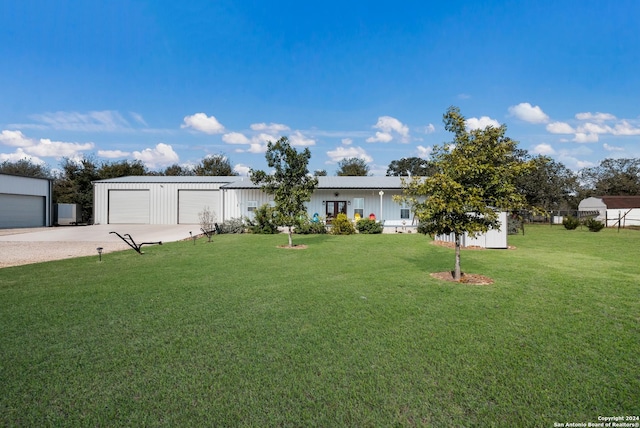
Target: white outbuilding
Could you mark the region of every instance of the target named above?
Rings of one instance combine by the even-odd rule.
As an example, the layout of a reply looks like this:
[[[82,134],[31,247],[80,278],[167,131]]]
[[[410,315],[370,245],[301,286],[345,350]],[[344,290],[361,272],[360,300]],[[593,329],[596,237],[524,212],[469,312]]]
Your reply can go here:
[[[617,227],[640,226],[640,196],[601,196],[585,198],[580,202],[578,208],[579,213],[589,213],[598,212],[596,219],[601,221],[608,227]]]
[[[35,178],[4,174],[0,174],[0,228],[20,228],[52,226],[52,180],[43,178]]]

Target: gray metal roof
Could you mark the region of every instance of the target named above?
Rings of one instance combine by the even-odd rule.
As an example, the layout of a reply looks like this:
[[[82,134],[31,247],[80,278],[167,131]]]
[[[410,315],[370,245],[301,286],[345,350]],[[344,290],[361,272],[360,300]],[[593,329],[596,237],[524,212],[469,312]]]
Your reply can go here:
[[[400,177],[353,176],[322,176],[318,177],[318,189],[402,189],[402,185]],[[251,189],[261,187],[252,183],[249,177],[243,177],[239,179],[223,186],[223,188],[232,189]]]
[[[229,189],[250,189],[259,188],[260,186],[253,184],[249,177],[229,176],[127,176],[116,178],[94,181],[94,183],[226,183],[221,187]],[[402,189],[401,177],[373,176],[322,176],[318,177],[318,189]]]
[[[230,183],[241,178],[237,176],[126,176],[122,177],[102,180],[94,181],[94,183]]]

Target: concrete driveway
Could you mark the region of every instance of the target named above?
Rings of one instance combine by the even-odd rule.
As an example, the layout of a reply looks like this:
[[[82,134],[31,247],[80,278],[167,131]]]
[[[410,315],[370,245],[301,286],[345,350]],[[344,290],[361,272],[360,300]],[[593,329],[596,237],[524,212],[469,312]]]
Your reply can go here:
[[[136,243],[149,242],[173,242],[190,238],[190,230],[195,235],[199,234],[199,225],[137,225],[109,225],[73,226],[27,229],[0,229],[0,268],[82,256],[97,255],[97,247],[103,247],[103,254],[115,251],[127,250],[134,251],[115,234],[110,234],[111,230],[121,235],[130,234]]]

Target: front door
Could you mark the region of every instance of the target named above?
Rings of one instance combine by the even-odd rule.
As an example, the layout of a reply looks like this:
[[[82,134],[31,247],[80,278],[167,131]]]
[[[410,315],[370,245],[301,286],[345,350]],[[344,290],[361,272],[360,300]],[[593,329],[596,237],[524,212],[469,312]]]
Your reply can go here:
[[[342,213],[346,215],[347,211],[347,201],[326,201],[326,219],[327,223],[331,223],[332,219],[340,213]]]

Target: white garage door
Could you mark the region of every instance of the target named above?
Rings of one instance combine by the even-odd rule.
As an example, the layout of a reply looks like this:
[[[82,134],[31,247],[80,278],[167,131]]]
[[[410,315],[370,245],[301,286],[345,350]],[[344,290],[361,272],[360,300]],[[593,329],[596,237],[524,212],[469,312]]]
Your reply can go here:
[[[109,208],[108,224],[150,224],[150,198],[148,190],[109,190]]]
[[[178,190],[179,205],[178,210],[178,224],[200,224],[199,215],[206,207],[211,212],[215,214],[216,218],[220,218],[220,214],[219,207],[220,203],[218,190]]]
[[[45,197],[41,196],[20,195],[6,194],[0,194],[0,228],[45,227],[45,218],[46,214],[45,207]]]

